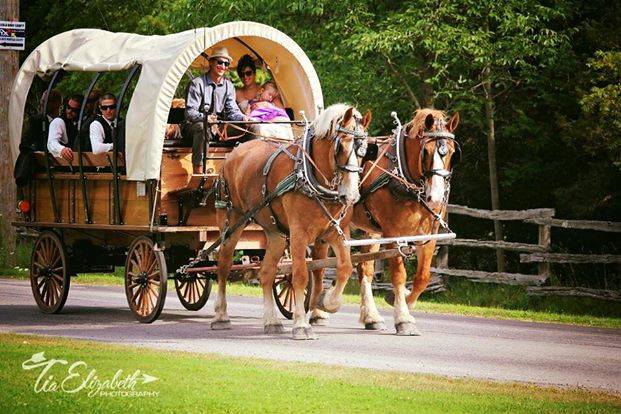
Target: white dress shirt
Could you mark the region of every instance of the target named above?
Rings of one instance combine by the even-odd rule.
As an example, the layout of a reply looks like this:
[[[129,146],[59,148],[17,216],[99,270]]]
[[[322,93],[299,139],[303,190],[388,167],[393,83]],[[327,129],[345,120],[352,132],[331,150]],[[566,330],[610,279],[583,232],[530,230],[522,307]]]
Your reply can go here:
[[[105,153],[113,150],[113,143],[104,143],[105,135],[104,129],[98,118],[90,124],[89,132],[92,149],[92,152],[95,154]],[[104,117],[105,121],[111,126],[111,122]]]
[[[47,144],[48,151],[55,157],[61,157],[61,151],[66,147],[68,143],[68,139],[65,122],[62,118],[58,117],[52,120],[49,125],[49,130]]]

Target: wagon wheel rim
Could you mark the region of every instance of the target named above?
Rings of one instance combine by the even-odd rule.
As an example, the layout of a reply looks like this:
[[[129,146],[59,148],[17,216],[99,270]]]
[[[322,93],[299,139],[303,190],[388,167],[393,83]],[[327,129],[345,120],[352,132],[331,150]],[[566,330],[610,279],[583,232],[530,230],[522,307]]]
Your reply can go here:
[[[31,284],[34,296],[38,306],[43,312],[50,313],[55,313],[61,310],[66,300],[69,287],[69,279],[67,265],[68,262],[65,249],[62,242],[55,233],[49,232],[43,232],[34,244],[31,262]]]
[[[176,276],[175,281],[175,287],[180,301],[185,308],[189,310],[199,310],[204,306],[208,299],[211,289],[211,281],[207,276],[200,274],[190,274],[183,277]]]
[[[126,291],[128,300],[130,307],[137,317],[142,322],[151,322],[156,319],[160,312],[163,305],[163,301],[166,291],[166,269],[162,253],[154,248],[154,242],[146,237],[139,237],[132,245],[128,254],[126,266]]]

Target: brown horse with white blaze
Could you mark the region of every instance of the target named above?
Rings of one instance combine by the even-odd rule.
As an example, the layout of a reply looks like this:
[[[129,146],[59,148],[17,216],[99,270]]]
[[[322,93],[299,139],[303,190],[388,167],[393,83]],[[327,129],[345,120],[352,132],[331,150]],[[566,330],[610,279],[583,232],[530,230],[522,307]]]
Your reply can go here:
[[[459,122],[459,116],[456,112],[448,122],[442,110],[422,109],[417,111],[413,119],[405,125],[401,139],[397,137],[379,147],[378,152],[383,155],[374,163],[369,161],[365,162],[361,190],[361,200],[355,205],[352,226],[363,230],[373,237],[397,237],[436,233],[446,212],[452,170],[461,155],[461,150],[453,134]],[[420,335],[410,311],[429,283],[431,262],[436,245],[435,240],[416,245],[417,268],[412,291],[408,292],[405,287],[407,276],[403,258],[399,256],[388,260],[394,295],[394,323],[398,335]],[[365,262],[358,265],[358,271],[361,288],[361,301],[360,322],[368,329],[384,329],[385,324],[374,302],[371,287],[374,271],[374,262]],[[319,294],[314,291],[311,300],[311,324],[326,324],[328,315],[317,307],[314,298]],[[321,258],[327,255],[328,245],[315,243],[313,258]],[[316,288],[321,286],[323,272],[318,270],[314,274]],[[361,247],[363,252],[378,251],[379,245]]]
[[[259,272],[264,301],[263,324],[265,333],[283,333],[283,327],[276,315],[274,298],[272,289],[279,261],[285,252],[288,235],[292,266],[292,286],[295,299],[293,315],[293,339],[316,339],[307,321],[303,295],[308,282],[306,248],[320,236],[336,251],[338,282],[325,301],[326,307],[338,309],[343,289],[353,270],[349,251],[336,231],[335,218],[346,231],[353,204],[359,199],[359,184],[363,149],[366,148],[366,129],[371,119],[370,112],[362,117],[358,111],[344,104],[336,104],[325,109],[310,126],[308,133],[299,142],[276,145],[272,142],[258,139],[242,144],[228,155],[220,175],[225,188],[227,208],[218,210],[217,215],[220,228],[227,235],[218,252],[218,295],[215,304],[215,316],[211,324],[212,329],[226,329],[230,327],[225,294],[226,282],[232,263],[233,252],[244,226],[228,234],[227,228],[242,219],[245,214],[263,202],[268,195],[278,194],[252,217],[264,229],[267,239],[267,248]]]

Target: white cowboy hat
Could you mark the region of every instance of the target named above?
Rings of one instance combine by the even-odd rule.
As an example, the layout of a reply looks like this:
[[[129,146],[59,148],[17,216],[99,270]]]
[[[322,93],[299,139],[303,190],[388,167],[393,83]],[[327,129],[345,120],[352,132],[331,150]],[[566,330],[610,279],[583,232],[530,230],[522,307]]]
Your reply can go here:
[[[233,59],[232,58],[229,54],[227,48],[225,47],[222,47],[215,49],[213,53],[209,56],[209,60],[217,58],[224,58],[228,60],[230,64],[231,63]]]

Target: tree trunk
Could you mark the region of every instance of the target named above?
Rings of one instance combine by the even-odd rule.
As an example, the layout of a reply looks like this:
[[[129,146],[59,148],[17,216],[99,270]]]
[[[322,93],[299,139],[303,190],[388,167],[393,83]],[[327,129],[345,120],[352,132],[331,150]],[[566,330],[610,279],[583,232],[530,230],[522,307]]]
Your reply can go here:
[[[7,254],[7,265],[15,266],[15,233],[10,223],[15,219],[15,202],[16,190],[13,175],[13,159],[11,155],[8,127],[8,112],[9,100],[14,78],[17,74],[19,57],[18,51],[8,50],[0,50],[0,108],[2,108],[0,115],[0,230],[0,251],[4,249]],[[19,0],[3,0],[0,4],[0,20],[10,21],[19,19]]]
[[[487,66],[483,72],[483,85],[484,93],[487,130],[487,137],[488,159],[492,209],[497,210],[501,209],[500,208],[496,160],[495,137],[494,112],[494,106],[490,76],[490,70]],[[498,272],[505,272],[505,263],[504,252],[501,248],[496,250],[497,264],[497,268]],[[503,241],[503,231],[501,221],[494,219],[494,225],[495,241]]]

